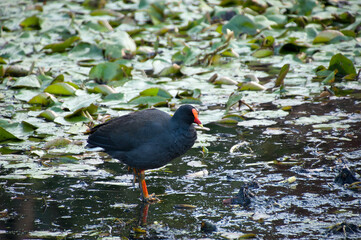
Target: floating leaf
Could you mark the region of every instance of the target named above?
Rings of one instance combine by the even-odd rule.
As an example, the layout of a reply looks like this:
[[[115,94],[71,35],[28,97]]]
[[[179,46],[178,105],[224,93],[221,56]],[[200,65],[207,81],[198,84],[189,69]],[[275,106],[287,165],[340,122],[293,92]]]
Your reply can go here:
[[[337,69],[338,73],[339,74],[343,76],[350,74],[356,74],[356,70],[354,65],[352,61],[340,53],[338,53],[332,57],[330,61],[328,70],[329,70],[333,71]]]
[[[246,15],[235,15],[229,22],[223,26],[222,31],[225,35],[227,29],[233,31],[235,36],[238,37],[242,34],[245,33],[250,35],[254,35],[259,32],[258,31],[257,26],[253,19]]]
[[[335,30],[324,30],[317,35],[313,41],[313,44],[322,43],[326,43],[339,36],[344,36],[344,34],[339,31]]]
[[[223,85],[221,84],[228,85],[237,85],[238,83],[238,82],[228,77],[222,76],[223,77],[219,77],[215,79],[212,83],[216,85]]]
[[[176,64],[174,64],[170,66],[163,69],[159,74],[159,76],[163,77],[166,76],[170,76],[170,77],[172,76],[181,75],[180,68],[180,66]]]
[[[175,208],[180,209],[195,209],[196,207],[196,206],[188,204],[178,204],[174,205]]]
[[[64,138],[59,138],[55,139],[46,143],[44,146],[45,149],[60,148],[65,147],[71,143],[71,140]]]
[[[157,2],[155,1],[154,3],[150,5],[148,12],[149,15],[152,21],[153,25],[158,25],[164,22],[165,18],[165,14],[164,12],[166,8],[166,6],[164,2]]]
[[[178,92],[176,97],[179,98],[191,98],[189,97],[194,98],[200,98],[201,94],[201,90],[199,89],[195,89],[193,90],[186,90],[182,92],[179,93]]]
[[[87,107],[83,107],[76,110],[72,113],[65,116],[64,119],[68,120],[66,121],[71,121],[75,122],[80,121],[90,121],[94,119],[90,116],[96,113],[98,108],[96,105],[92,104],[91,104]]]
[[[152,106],[156,104],[164,103],[168,102],[168,99],[163,97],[155,96],[139,96],[130,100],[129,103],[133,104],[142,105]]]
[[[303,16],[305,15],[307,16],[311,14],[313,9],[317,6],[316,0],[298,0],[297,2],[296,0],[291,10],[299,15]]]
[[[20,88],[40,88],[41,86],[39,81],[35,75],[28,75],[30,76],[20,77],[18,78],[13,86],[13,87]]]
[[[104,100],[109,100],[107,101],[116,100],[120,100],[124,98],[124,93],[112,93],[114,94],[109,94],[104,97]]]
[[[296,181],[298,179],[294,176],[290,177],[287,179],[280,182],[281,183],[289,183],[290,184]]]
[[[244,234],[238,237],[237,239],[240,240],[245,239],[249,239],[256,238],[257,235],[253,233],[247,233],[249,234]]]
[[[116,17],[120,18],[125,16],[121,13],[110,9],[95,9],[97,10],[93,10],[90,14],[92,16],[100,16],[107,15]]]
[[[245,120],[243,116],[235,114],[227,114],[229,115],[225,115],[222,119],[223,120],[233,120],[237,122],[243,121]]]
[[[34,29],[39,30],[40,28],[40,18],[35,15],[32,16],[27,18],[20,23],[20,26],[25,29],[31,29],[29,30]]]
[[[195,48],[184,47],[182,50],[176,53],[172,56],[172,61],[177,63],[179,64],[190,65],[195,63],[198,59],[199,53],[200,55],[200,50]]]
[[[59,82],[54,84],[53,84],[47,87],[44,91],[45,92],[57,95],[63,95],[68,96],[75,95],[76,89],[72,86],[67,83],[63,82]]]
[[[184,98],[180,100],[180,103],[183,104],[202,104],[201,100],[197,98],[187,97],[189,98]]]
[[[53,53],[58,52],[64,52],[66,49],[71,47],[73,43],[80,40],[80,37],[78,36],[73,36],[69,38],[62,42],[58,43],[49,44],[43,47],[45,48],[42,49],[50,49]]]
[[[333,16],[335,20],[335,21],[343,23],[350,24],[354,23],[356,19],[354,15],[355,14],[353,14],[349,12],[344,12],[338,15],[336,14],[333,14]]]
[[[282,85],[283,87],[284,85],[284,79],[286,76],[290,68],[290,64],[285,64],[281,69],[277,79],[275,83],[275,86],[278,87]]]
[[[104,85],[99,85],[95,86],[93,90],[91,91],[96,93],[100,93],[104,96],[108,96],[107,95],[116,93],[116,90],[113,88],[107,85],[106,85],[102,84]]]
[[[238,92],[235,92],[230,95],[226,104],[226,114],[234,104],[239,103],[243,96],[242,93]]]
[[[21,141],[21,139],[20,139],[14,135],[13,134],[2,127],[0,127],[0,142],[9,141]]]
[[[254,17],[251,15],[245,14],[247,15],[237,15],[232,18],[229,22],[222,27],[222,33],[227,34],[227,29],[234,32],[234,37],[238,37],[243,34],[254,35],[255,35],[265,28],[267,28],[271,26],[272,25],[278,25],[274,22],[268,20],[265,16],[261,15]]]
[[[113,62],[108,62],[104,63],[101,63],[95,66],[90,70],[89,74],[89,78],[94,80],[99,83],[106,83],[110,81],[118,80],[122,80],[123,78],[130,77],[131,75],[132,68],[124,65]]]
[[[167,99],[171,99],[172,97],[172,95],[167,91],[163,89],[159,88],[150,88],[148,89],[147,89],[141,92],[140,93],[141,96],[159,96]]]
[[[40,113],[37,117],[40,117],[46,119],[48,121],[54,121],[54,119],[58,117],[58,114],[52,110],[51,110],[48,109],[44,111]]]
[[[334,83],[335,80],[335,76],[337,72],[337,70],[333,71],[321,82],[324,84],[330,84]]]
[[[2,68],[1,76],[6,76],[19,77],[23,77],[29,75],[29,70],[23,68],[18,66],[14,66],[10,65],[11,66],[1,66]]]
[[[41,93],[35,96],[28,101],[29,104],[39,104],[43,106],[48,106],[52,104],[56,101],[56,99],[53,95],[46,92],[45,93]]]
[[[131,38],[127,32],[116,29],[117,30],[111,32],[107,34],[105,38],[99,45],[104,51],[105,57],[109,59],[117,59],[121,58],[125,56],[125,51],[135,52],[136,50],[136,46],[135,41]]]
[[[269,49],[259,49],[252,53],[252,57],[253,56],[257,58],[261,58],[271,56],[274,54],[273,50]]]
[[[103,54],[102,49],[95,45],[89,43],[81,42],[80,42],[69,51],[69,55],[68,56],[72,58],[75,57],[79,59],[79,58],[89,62],[90,61],[96,59],[103,60]]]
[[[237,85],[238,86],[238,90],[241,91],[262,91],[266,89],[264,86],[256,82],[242,82]]]
[[[139,96],[136,97],[130,100],[129,103],[135,104],[148,106],[152,106],[157,104],[162,105],[167,103],[172,97],[172,95],[167,91],[163,89],[159,88],[150,88],[140,92]]]
[[[75,97],[74,97],[67,101],[62,104],[62,108],[71,111],[75,111],[83,108],[87,108],[98,101],[100,99],[100,95],[96,94],[91,94],[89,95],[85,95],[87,96],[82,95]]]

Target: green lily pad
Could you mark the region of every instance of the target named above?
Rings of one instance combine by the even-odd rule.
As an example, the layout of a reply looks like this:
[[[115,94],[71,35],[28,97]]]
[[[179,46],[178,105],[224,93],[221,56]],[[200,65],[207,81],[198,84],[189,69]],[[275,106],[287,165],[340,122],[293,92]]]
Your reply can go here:
[[[92,92],[99,93],[100,93],[104,96],[108,96],[106,95],[117,93],[115,89],[107,85],[101,84],[103,85],[98,85],[93,88]]]
[[[229,22],[223,26],[222,31],[225,35],[227,29],[233,31],[235,36],[238,37],[242,34],[245,33],[251,35],[255,35],[258,31],[257,25],[256,24],[253,19],[246,15],[235,15]]]
[[[41,86],[39,81],[35,75],[28,75],[30,76],[20,77],[18,78],[13,86],[13,87],[18,88],[40,88]]]
[[[103,54],[102,49],[97,46],[96,45],[84,42],[80,42],[69,51],[69,57],[74,58],[72,57],[76,57],[76,58],[88,61],[94,60],[102,60],[103,58]]]
[[[290,64],[285,64],[281,69],[277,79],[276,80],[275,85],[276,87],[283,86],[284,86],[284,79],[286,76],[290,68]]]
[[[140,93],[141,96],[157,96],[162,97],[167,99],[171,99],[172,97],[172,95],[167,91],[163,89],[159,88],[151,88],[147,89],[141,92]]]
[[[103,49],[104,49],[104,53],[107,59],[117,59],[122,58],[124,54],[124,50],[129,51],[133,53],[136,51],[136,45],[135,41],[131,38],[127,32],[116,29],[116,30],[107,34],[105,34],[104,40],[100,42],[99,46]]]
[[[32,29],[39,30],[41,28],[40,25],[40,18],[35,15],[34,15],[32,16],[31,16],[23,20],[20,24],[20,25],[22,28],[32,30]]]
[[[2,127],[0,127],[0,142],[9,141],[21,141],[21,139],[20,139],[13,134]]]
[[[311,14],[313,10],[317,5],[316,0],[298,0],[297,2],[296,0],[291,10],[299,15],[303,16],[305,15],[307,16]]]
[[[139,96],[136,97],[130,100],[129,103],[134,104],[142,105],[151,106],[158,104],[162,104],[168,102],[172,97],[172,95],[167,91],[163,89],[159,88],[150,88],[140,92]]]
[[[109,101],[116,100],[120,100],[124,98],[124,93],[112,93],[114,94],[109,94],[104,97],[104,100]]]
[[[43,106],[48,106],[52,104],[56,101],[56,99],[53,95],[46,92],[44,93],[40,93],[32,98],[27,102],[30,104],[39,104]]]
[[[55,111],[48,109],[40,113],[37,117],[43,118],[47,120],[48,121],[54,121],[54,119],[55,119],[59,116]]]
[[[68,121],[74,122],[83,121],[90,121],[94,119],[90,116],[96,113],[99,107],[93,104],[91,104],[87,107],[82,107],[76,110],[72,113],[65,116],[64,119]]]
[[[198,57],[200,54],[200,50],[195,48],[185,47],[180,51],[176,52],[172,57],[172,61],[180,64],[187,65],[191,65],[195,63],[198,59]]]
[[[72,112],[80,109],[87,108],[98,101],[101,97],[99,94],[89,94],[85,95],[81,95],[76,97],[74,97],[66,101],[62,104],[62,108],[68,110]]]
[[[224,124],[238,124],[236,123],[246,120],[243,117],[243,116],[236,114],[228,114],[226,115],[221,119],[217,121],[217,123]]]
[[[67,83],[63,82],[57,82],[59,83],[52,84],[45,89],[44,92],[45,92],[57,95],[61,95],[70,96],[75,95],[76,90],[74,87]]]
[[[241,100],[243,96],[243,94],[239,92],[235,92],[231,94],[228,99],[226,105],[226,114],[230,109],[230,108]]]
[[[165,13],[166,6],[164,2],[153,2],[155,3],[151,4],[148,10],[148,13],[152,21],[153,25],[158,25],[164,22],[165,18]]]
[[[262,91],[266,89],[264,86],[256,82],[252,82],[254,81],[250,82],[242,82],[237,85],[239,89],[237,90],[242,91]]]
[[[176,64],[174,64],[170,66],[163,69],[159,74],[159,76],[163,77],[166,76],[172,77],[171,76],[181,75],[180,68],[180,66]]]
[[[335,80],[335,76],[337,72],[337,70],[333,71],[321,82],[324,84],[330,84],[334,83]]]
[[[129,101],[129,103],[133,104],[140,105],[152,106],[156,104],[168,102],[168,99],[163,97],[157,96],[139,96],[135,98],[134,98]]]
[[[263,29],[271,26],[272,25],[277,25],[275,22],[268,20],[265,16],[261,15],[254,17],[251,15],[245,14],[247,15],[237,15],[232,18],[229,22],[222,27],[222,33],[226,34],[228,29],[232,31],[233,31],[235,36],[238,37],[242,34],[255,35],[261,31]]]
[[[340,53],[338,53],[332,57],[330,61],[328,70],[333,71],[337,69],[338,73],[339,74],[343,76],[350,74],[356,74],[356,70],[354,65],[352,61]]]
[[[321,43],[325,43],[329,42],[335,38],[340,36],[344,36],[344,34],[339,31],[335,30],[324,30],[317,35],[313,41],[313,44]]]
[[[259,49],[252,53],[252,57],[253,56],[257,58],[262,58],[266,57],[271,56],[274,54],[273,50],[269,49]]]
[[[73,36],[69,38],[62,42],[58,43],[49,44],[43,47],[45,48],[42,49],[49,49],[53,52],[52,53],[60,52],[64,52],[64,51],[72,46],[74,42],[81,40],[79,36]]]
[[[46,143],[45,142],[44,148],[47,149],[56,148],[60,148],[65,147],[71,143],[71,140],[64,138],[60,137],[62,138],[57,138]]]
[[[112,62],[108,62],[104,63],[101,63],[95,66],[90,70],[89,74],[89,78],[94,80],[99,83],[106,83],[110,81],[118,80],[122,80],[124,78],[130,77],[131,75],[132,68],[124,65]]]

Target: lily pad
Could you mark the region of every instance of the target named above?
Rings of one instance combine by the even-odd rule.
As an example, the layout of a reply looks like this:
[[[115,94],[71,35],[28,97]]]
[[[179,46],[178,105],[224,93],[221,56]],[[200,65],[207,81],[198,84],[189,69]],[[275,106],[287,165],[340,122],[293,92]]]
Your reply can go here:
[[[44,111],[39,114],[38,117],[46,119],[48,121],[54,121],[54,119],[55,119],[59,116],[55,111],[48,109]]]
[[[99,93],[100,93],[104,96],[108,96],[107,95],[116,93],[116,90],[113,88],[107,85],[101,84],[103,85],[98,85],[93,88],[92,92]]]
[[[13,134],[2,127],[0,127],[0,142],[9,141],[21,141],[21,139],[20,139],[14,135]]]
[[[228,99],[226,105],[226,114],[229,111],[231,107],[237,103],[239,103],[241,100],[243,96],[242,93],[238,92],[235,92],[231,94]]]
[[[29,104],[39,104],[43,106],[48,106],[52,104],[56,101],[56,99],[53,95],[46,92],[45,93],[41,93],[35,96],[28,101]]]
[[[101,63],[95,66],[90,70],[89,74],[89,78],[94,80],[99,83],[106,83],[110,81],[121,80],[125,78],[130,77],[131,75],[132,68],[124,65],[113,62],[107,62],[105,63]]]
[[[335,30],[324,30],[317,35],[313,41],[313,44],[322,43],[326,43],[339,36],[344,36],[344,34],[339,31]]]
[[[242,82],[237,85],[239,89],[239,91],[262,91],[266,89],[264,86],[256,82],[250,81],[252,82]]]
[[[146,105],[153,105],[157,104],[164,103],[168,102],[172,97],[172,95],[167,91],[163,89],[159,88],[150,88],[143,91],[136,97],[130,100],[129,103],[135,104]]]
[[[62,42],[58,43],[49,44],[43,47],[45,48],[42,49],[49,49],[53,52],[52,53],[60,52],[64,52],[64,51],[72,46],[74,42],[81,40],[79,36],[73,36],[69,38]]]
[[[284,79],[286,76],[290,68],[290,64],[285,64],[281,69],[277,79],[276,80],[275,85],[276,87],[283,86],[284,86]]]
[[[200,50],[196,48],[184,47],[182,50],[176,53],[172,56],[172,61],[177,63],[180,64],[187,65],[191,65],[195,63],[198,59],[199,53],[200,55]]]
[[[74,87],[67,83],[63,82],[59,82],[54,84],[53,84],[47,87],[44,91],[45,92],[57,95],[63,95],[68,96],[75,95],[76,90]]]
[[[269,49],[259,49],[252,53],[252,57],[253,56],[257,58],[262,58],[266,57],[271,56],[274,54],[273,50]]]
[[[328,70],[329,70],[333,71],[337,69],[338,72],[337,73],[343,76],[350,74],[356,74],[356,70],[354,65],[353,62],[342,54],[340,52],[332,57],[330,61]]]
[[[40,18],[35,15],[28,17],[21,22],[20,25],[22,28],[31,30],[34,29],[39,30],[40,28],[40,22],[41,22]]]
[[[41,86],[39,81],[35,75],[28,75],[30,76],[20,77],[18,78],[13,86],[13,87],[20,88],[40,88]]]

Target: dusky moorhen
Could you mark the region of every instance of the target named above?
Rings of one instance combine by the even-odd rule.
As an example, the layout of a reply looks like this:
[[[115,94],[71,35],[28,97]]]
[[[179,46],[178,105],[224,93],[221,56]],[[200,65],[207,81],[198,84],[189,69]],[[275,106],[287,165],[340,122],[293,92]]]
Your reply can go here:
[[[87,140],[89,148],[101,147],[104,152],[108,153],[112,157],[120,160],[134,170],[135,177],[138,177],[139,185],[142,192],[142,198],[144,202],[156,201],[155,197],[149,196],[145,180],[144,170],[158,168],[165,165],[175,158],[181,156],[192,147],[197,137],[196,131],[193,125],[195,123],[202,126],[198,116],[197,110],[191,105],[183,105],[177,109],[172,117],[168,114],[157,109],[149,109],[135,112],[115,118],[90,129],[90,135]]]

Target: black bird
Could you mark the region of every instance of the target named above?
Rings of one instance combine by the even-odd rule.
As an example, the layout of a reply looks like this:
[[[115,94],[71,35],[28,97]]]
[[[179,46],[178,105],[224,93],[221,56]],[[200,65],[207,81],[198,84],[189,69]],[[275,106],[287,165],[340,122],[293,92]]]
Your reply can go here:
[[[198,111],[191,105],[180,106],[172,117],[168,114],[157,109],[148,109],[132,113],[118,117],[96,126],[89,131],[91,135],[87,139],[89,148],[100,147],[112,157],[120,160],[134,170],[134,174],[138,178],[143,200],[148,202],[156,199],[149,196],[145,180],[144,170],[158,168],[165,165],[175,158],[184,154],[193,146],[197,136],[193,123],[203,126],[198,117]]]

